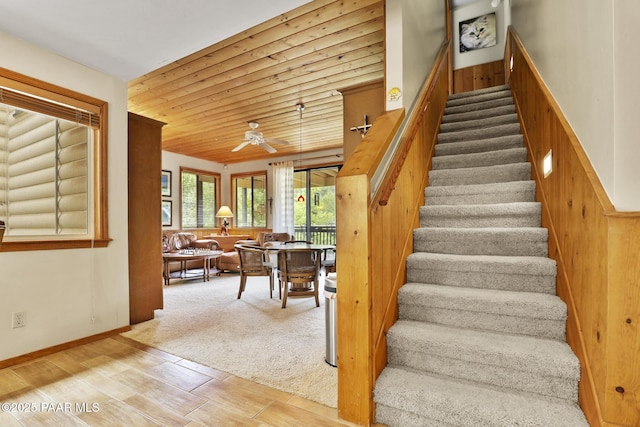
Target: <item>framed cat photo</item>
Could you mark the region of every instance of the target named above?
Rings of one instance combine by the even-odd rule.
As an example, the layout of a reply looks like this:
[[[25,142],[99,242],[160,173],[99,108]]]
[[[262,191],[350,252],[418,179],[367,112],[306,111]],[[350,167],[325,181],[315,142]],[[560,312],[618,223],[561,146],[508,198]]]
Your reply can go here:
[[[496,45],[496,14],[494,13],[482,15],[477,17],[459,22],[459,52],[462,53],[483,48],[491,47]]]

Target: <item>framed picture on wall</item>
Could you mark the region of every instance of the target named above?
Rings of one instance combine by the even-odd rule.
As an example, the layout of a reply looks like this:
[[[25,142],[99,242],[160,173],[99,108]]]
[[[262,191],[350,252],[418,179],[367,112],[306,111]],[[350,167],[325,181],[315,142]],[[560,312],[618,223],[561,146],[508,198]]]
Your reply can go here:
[[[161,203],[162,219],[162,226],[172,226],[172,201],[163,200]]]
[[[161,175],[161,195],[164,197],[171,197],[171,188],[172,176],[172,172],[167,170],[162,170]]]
[[[494,46],[497,44],[496,35],[496,14],[494,13],[482,15],[477,17],[459,22],[459,51],[462,53],[483,48]]]

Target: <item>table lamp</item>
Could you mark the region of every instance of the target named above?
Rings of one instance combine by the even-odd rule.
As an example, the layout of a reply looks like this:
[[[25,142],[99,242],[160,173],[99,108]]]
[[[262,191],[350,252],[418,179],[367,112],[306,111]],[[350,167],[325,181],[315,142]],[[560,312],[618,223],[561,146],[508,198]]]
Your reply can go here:
[[[227,236],[229,235],[228,231],[229,223],[230,225],[228,218],[233,218],[234,216],[232,212],[228,206],[222,206],[217,213],[215,217],[222,218],[221,236]]]

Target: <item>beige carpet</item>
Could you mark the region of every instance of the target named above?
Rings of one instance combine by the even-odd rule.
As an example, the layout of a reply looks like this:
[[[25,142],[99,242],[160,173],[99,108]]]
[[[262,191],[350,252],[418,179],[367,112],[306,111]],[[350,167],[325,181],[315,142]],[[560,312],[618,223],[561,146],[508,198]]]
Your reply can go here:
[[[193,361],[333,407],[337,407],[337,369],[325,363],[325,318],[324,299],[320,285],[320,307],[316,307],[314,298],[289,298],[285,309],[281,309],[281,302],[275,289],[273,299],[269,299],[268,278],[251,277],[240,300],[236,299],[240,276],[230,273],[223,273],[221,277],[215,277],[204,283],[198,280],[172,282],[170,286],[164,287],[164,309],[156,311],[155,319],[133,326],[132,330],[122,335],[143,343]]]

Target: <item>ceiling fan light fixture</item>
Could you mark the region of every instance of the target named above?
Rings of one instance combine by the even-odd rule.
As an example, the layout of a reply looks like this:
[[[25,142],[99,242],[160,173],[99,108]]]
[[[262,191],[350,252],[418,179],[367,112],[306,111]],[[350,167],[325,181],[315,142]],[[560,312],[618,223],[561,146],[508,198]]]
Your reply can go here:
[[[282,144],[288,144],[288,142],[283,140],[279,140],[267,138],[264,138],[263,133],[256,130],[259,126],[258,122],[248,122],[248,126],[252,129],[245,131],[244,138],[245,140],[239,145],[232,149],[232,152],[236,152],[243,148],[248,144],[259,146],[263,149],[271,154],[275,153],[277,150],[270,146],[267,142],[272,142]]]

